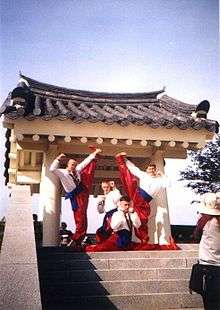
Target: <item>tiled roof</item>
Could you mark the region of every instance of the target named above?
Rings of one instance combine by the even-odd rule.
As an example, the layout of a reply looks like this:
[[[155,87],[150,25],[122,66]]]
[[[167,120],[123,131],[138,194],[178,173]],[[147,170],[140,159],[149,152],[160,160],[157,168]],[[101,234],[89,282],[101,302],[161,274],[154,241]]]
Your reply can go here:
[[[30,120],[37,118],[48,120],[56,118],[61,120],[70,119],[74,122],[79,123],[84,121],[95,122],[102,122],[109,125],[115,123],[125,126],[131,124],[140,125],[147,125],[155,128],[159,127],[172,128],[175,126],[181,129],[185,129],[190,128],[197,129],[205,128],[209,131],[214,132],[218,132],[218,122],[202,118],[198,119],[192,117],[192,113],[195,112],[197,106],[188,104],[172,98],[164,94],[159,99],[158,95],[164,93],[164,89],[159,91],[138,93],[110,93],[76,90],[59,87],[36,81],[21,74],[21,83],[8,96],[0,110],[0,113],[12,119],[23,118]],[[10,105],[11,99],[16,100],[17,96],[25,99],[23,104],[14,106]]]

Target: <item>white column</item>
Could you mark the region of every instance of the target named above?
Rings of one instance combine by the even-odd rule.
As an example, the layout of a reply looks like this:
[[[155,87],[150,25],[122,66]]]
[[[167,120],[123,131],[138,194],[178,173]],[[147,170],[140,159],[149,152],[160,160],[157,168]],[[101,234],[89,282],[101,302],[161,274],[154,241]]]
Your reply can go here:
[[[155,207],[157,208],[156,213],[156,231],[157,237],[159,244],[166,244],[170,242],[171,231],[169,215],[168,203],[166,189],[162,189],[159,193],[155,199]],[[157,164],[156,165],[158,170],[164,173],[164,152],[160,150],[157,150],[154,154],[151,159],[151,163]]]
[[[42,168],[42,177],[40,187],[40,201],[43,207],[43,246],[57,246],[59,242],[59,227],[60,223],[61,203],[61,191],[59,179],[55,175],[49,171],[50,166],[52,162],[57,156],[57,145],[50,145],[48,149],[44,154],[44,158]]]

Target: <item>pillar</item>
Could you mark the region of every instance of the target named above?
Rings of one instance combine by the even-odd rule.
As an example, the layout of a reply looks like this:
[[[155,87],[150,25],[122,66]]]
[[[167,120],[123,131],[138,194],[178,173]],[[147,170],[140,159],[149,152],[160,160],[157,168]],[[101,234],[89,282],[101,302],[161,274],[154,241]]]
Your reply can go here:
[[[55,175],[49,171],[50,166],[52,162],[58,155],[57,149],[57,145],[50,145],[48,149],[44,154],[42,169],[42,175],[40,187],[40,199],[43,209],[43,246],[57,246],[59,243],[59,228],[60,224],[61,202],[61,191],[59,179]]]
[[[16,138],[14,134],[14,130],[12,128],[11,133],[11,135],[9,140],[10,142],[10,157],[9,155],[10,160],[9,169],[8,168],[9,176],[9,184],[16,184],[17,178],[18,159],[18,154],[17,147]],[[5,143],[7,144],[7,142]],[[7,145],[5,146],[7,147]]]
[[[166,244],[170,242],[171,232],[170,222],[169,215],[168,203],[166,189],[162,189],[155,199],[155,207],[157,208],[156,213],[157,211],[156,220],[156,238],[154,239],[158,239],[159,244]],[[156,165],[157,169],[163,173],[164,173],[164,152],[161,150],[156,150],[151,159],[151,163],[157,164]]]

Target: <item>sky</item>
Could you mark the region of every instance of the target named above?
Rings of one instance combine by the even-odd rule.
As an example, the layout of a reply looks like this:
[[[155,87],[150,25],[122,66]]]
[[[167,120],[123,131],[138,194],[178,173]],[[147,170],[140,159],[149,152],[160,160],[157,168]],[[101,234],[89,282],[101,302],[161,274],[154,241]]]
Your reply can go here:
[[[115,92],[131,92],[152,91],[161,89],[165,86],[167,95],[188,103],[196,104],[205,99],[209,100],[211,106],[209,114],[209,118],[220,120],[219,89],[219,47],[218,43],[219,23],[219,7],[217,0],[110,0],[31,0],[1,0],[0,55],[0,98],[2,103],[7,95],[17,84],[19,71],[28,76],[43,82],[71,88],[87,90]],[[0,127],[0,137],[1,162],[4,162],[4,130]],[[7,190],[3,188],[1,195],[0,215],[6,207]],[[171,212],[174,222],[181,220],[179,215]],[[0,185],[3,184],[3,168],[0,168]]]

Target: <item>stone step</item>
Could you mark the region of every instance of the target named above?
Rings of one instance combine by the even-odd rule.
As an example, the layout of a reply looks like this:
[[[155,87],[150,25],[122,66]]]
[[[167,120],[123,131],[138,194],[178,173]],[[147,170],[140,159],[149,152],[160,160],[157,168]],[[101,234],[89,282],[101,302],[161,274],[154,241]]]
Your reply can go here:
[[[75,252],[75,250],[71,248],[66,248],[55,246],[46,246],[38,249],[39,252],[43,252],[47,251],[55,253],[63,252],[67,252],[67,251],[71,252]],[[198,250],[199,248],[199,243],[181,243],[176,245],[180,246],[179,247],[181,252],[182,249],[183,250]],[[129,252],[129,253],[136,252],[148,252],[149,251],[114,251],[108,252],[108,251],[106,252],[101,252],[101,253],[112,253]],[[88,252],[86,252],[90,254],[92,253],[96,254],[100,252]],[[166,250],[161,250],[157,252],[165,251]],[[175,251],[179,251],[179,250],[175,250]],[[154,252],[153,250],[152,252]]]
[[[81,270],[110,269],[116,270],[114,269],[127,269],[132,268],[130,269],[151,268],[183,268],[190,267],[197,262],[197,257],[183,258],[169,258],[166,257],[162,258],[134,258],[112,259],[94,259],[86,260],[78,259],[65,261],[65,259],[57,261],[54,264],[49,261],[40,261],[39,266],[40,271],[43,272],[55,270],[59,271]]]
[[[183,250],[171,251],[133,251],[86,253],[77,253],[69,249],[55,248],[43,248],[38,251],[39,268],[43,308],[45,310],[65,310],[90,309],[99,310],[124,309],[128,310],[157,309],[181,309],[185,308],[198,309],[202,307],[201,297],[195,294],[191,295],[188,292],[188,286],[191,269],[191,265],[197,261],[198,257],[198,245],[184,245]]]
[[[189,279],[191,271],[191,268],[152,268],[146,269],[140,268],[142,269],[129,269],[107,270],[68,270],[62,271],[40,272],[41,280],[45,283],[71,282],[92,281],[130,280],[152,280],[175,279]]]
[[[158,293],[148,294],[144,294],[126,295],[120,295],[98,296],[94,296],[72,297],[66,298],[60,302],[51,300],[47,302],[44,302],[44,310],[86,310],[104,310],[102,309],[111,310],[143,310],[174,309],[181,309],[185,308],[189,309],[203,309],[201,296],[196,294],[191,295],[188,293]]]
[[[71,259],[69,260],[78,259],[103,259],[126,258],[161,258],[165,257],[169,258],[188,257],[194,257],[198,256],[198,250],[183,250],[169,251],[165,250],[161,251],[135,251],[103,252],[83,253],[79,253],[68,251],[69,250],[62,252],[63,251],[58,252],[54,252],[44,251],[40,250],[42,251],[38,251],[38,258],[41,260],[54,260],[52,261],[63,259]]]
[[[188,292],[189,280],[176,280],[170,279],[168,280],[136,280],[104,281],[84,282],[62,283],[54,284],[56,283],[50,283],[41,285],[43,298],[47,300],[51,299],[56,300],[64,299],[70,296],[82,296],[86,294],[88,296],[94,296],[113,295],[118,294],[122,295],[133,294],[142,294],[165,293],[179,293]]]
[[[192,249],[196,250],[197,249],[198,251],[199,247],[199,243],[179,243],[178,246],[183,250],[192,250]]]

